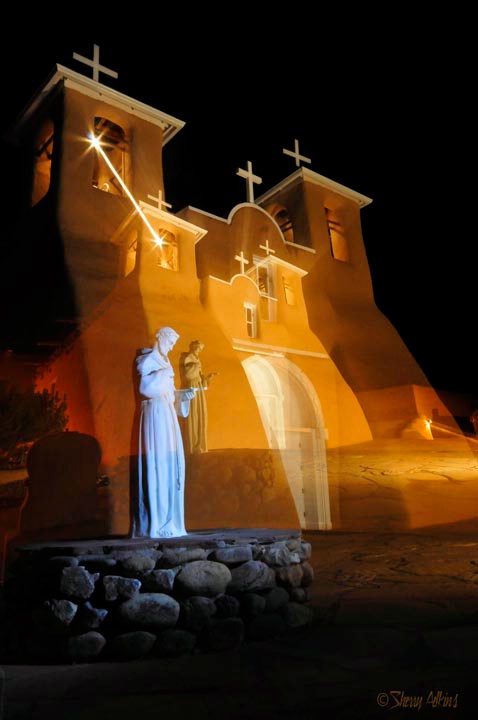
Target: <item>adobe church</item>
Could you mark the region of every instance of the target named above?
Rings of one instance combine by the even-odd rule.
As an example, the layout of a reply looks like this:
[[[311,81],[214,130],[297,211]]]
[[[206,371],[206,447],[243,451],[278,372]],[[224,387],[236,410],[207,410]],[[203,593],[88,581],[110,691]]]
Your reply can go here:
[[[247,200],[233,208],[225,219],[191,206],[174,213],[166,202],[168,179],[163,177],[162,149],[181,129],[185,123],[99,82],[100,72],[112,73],[92,60],[93,77],[59,66],[28,105],[13,131],[16,140],[33,148],[31,212],[19,223],[16,236],[29,244],[32,254],[41,252],[51,275],[30,289],[37,302],[29,309],[45,347],[55,328],[56,339],[35,371],[36,388],[53,388],[66,398],[70,429],[94,436],[102,449],[101,472],[109,478],[113,500],[108,530],[112,534],[128,533],[130,476],[138,450],[138,396],[135,359],[142,348],[150,347],[157,329],[167,324],[181,335],[170,357],[180,387],[180,361],[195,339],[204,344],[201,359],[204,373],[218,373],[205,393],[208,414],[207,451],[187,455],[186,494],[186,525],[188,529],[219,527],[301,527],[309,529],[345,529],[347,495],[329,483],[328,456],[332,451],[381,438],[397,438],[414,426],[418,437],[433,439],[425,418],[448,413],[393,327],[376,307],[361,231],[360,213],[372,200],[313,171],[297,145],[283,149],[293,172],[275,187],[264,190],[250,162],[239,170]]]

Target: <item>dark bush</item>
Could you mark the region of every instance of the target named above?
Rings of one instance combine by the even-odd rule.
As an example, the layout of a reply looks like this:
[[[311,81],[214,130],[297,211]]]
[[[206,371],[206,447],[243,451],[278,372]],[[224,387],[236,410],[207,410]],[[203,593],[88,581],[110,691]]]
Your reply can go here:
[[[29,445],[44,436],[54,432],[60,432],[64,430],[68,421],[66,404],[65,400],[61,400],[57,392],[53,393],[46,390],[37,393],[34,389],[21,390],[17,387],[5,381],[0,381],[0,466],[9,467],[23,464]]]

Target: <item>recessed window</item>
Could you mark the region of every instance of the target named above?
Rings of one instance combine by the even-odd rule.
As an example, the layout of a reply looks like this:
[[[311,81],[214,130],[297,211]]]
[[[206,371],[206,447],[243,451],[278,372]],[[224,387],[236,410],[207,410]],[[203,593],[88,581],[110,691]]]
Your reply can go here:
[[[294,230],[291,218],[289,212],[286,207],[278,203],[275,203],[266,208],[267,211],[277,223],[287,242],[295,242],[294,234]]]
[[[250,338],[257,338],[257,307],[249,303],[244,303],[245,319],[247,336]]]
[[[99,151],[95,153],[92,185],[97,189],[111,194],[123,196],[124,192],[119,178],[126,183],[126,166],[127,144],[125,131],[120,126],[105,118],[95,116],[94,123],[94,134],[99,140],[103,151],[108,159],[108,163]]]
[[[327,227],[331,251],[332,257],[338,261],[349,262],[349,250],[347,240],[344,233],[344,229],[336,213],[328,208],[325,208]]]
[[[138,234],[135,229],[128,237],[126,244],[125,260],[124,265],[124,276],[129,275],[134,269],[136,265],[137,251]]]
[[[260,292],[271,296],[271,279],[269,273],[269,267],[262,265],[256,266],[257,270],[257,282]]]
[[[285,300],[287,305],[294,306],[296,305],[296,296],[294,290],[293,284],[292,284],[291,280],[283,276],[282,278]]]
[[[264,262],[263,258],[254,255],[253,259],[254,265],[246,274],[256,283],[261,294],[269,295],[273,295],[273,271],[269,262]]]
[[[162,228],[159,228],[157,232],[162,241],[163,245],[156,245],[156,262],[160,267],[177,272],[179,269],[178,244],[176,236],[173,233]]]
[[[36,205],[46,194],[50,186],[52,157],[53,153],[54,135],[54,127],[51,120],[47,120],[42,127],[35,141],[35,154],[34,159],[35,163],[34,170],[32,196],[32,206]]]
[[[276,308],[277,302],[274,298],[275,290],[275,269],[272,263],[259,256],[253,256],[254,266],[247,273],[256,283],[261,294],[260,305],[260,318],[267,321],[273,321],[276,317]]]

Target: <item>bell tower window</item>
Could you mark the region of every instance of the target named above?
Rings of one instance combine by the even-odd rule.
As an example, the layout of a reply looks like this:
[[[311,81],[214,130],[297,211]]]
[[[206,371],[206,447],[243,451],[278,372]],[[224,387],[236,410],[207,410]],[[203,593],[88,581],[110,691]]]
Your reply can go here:
[[[294,288],[294,284],[291,277],[282,276],[282,281],[283,285],[285,300],[287,305],[292,306],[296,306],[296,296]]]
[[[343,226],[335,212],[325,207],[326,220],[331,252],[333,258],[339,261],[345,262],[349,262],[349,249]]]
[[[124,247],[123,274],[126,277],[135,269],[137,256],[138,236],[138,232],[134,229],[128,236]]]
[[[295,241],[293,224],[288,209],[280,203],[275,202],[265,208],[265,209],[275,221],[279,227],[283,235],[286,242],[294,243]]]
[[[42,127],[36,138],[35,147],[35,162],[33,179],[32,198],[32,206],[35,206],[47,193],[50,186],[52,157],[53,153],[54,135],[54,126],[52,120],[47,120]]]
[[[272,321],[276,319],[276,312],[275,283],[275,272],[272,263],[258,256],[254,256],[254,265],[252,269],[248,271],[247,275],[251,277],[258,287],[261,296],[260,301],[260,315],[262,320]]]
[[[124,192],[117,175],[127,184],[127,143],[125,131],[118,125],[103,117],[94,117],[94,135],[99,141],[103,150],[115,171],[115,173],[99,152],[95,152],[92,182],[93,187],[104,192],[116,195],[123,196]]]
[[[159,228],[157,232],[158,236],[162,241],[162,245],[157,245],[156,250],[156,262],[160,267],[177,272],[179,269],[179,261],[178,242],[176,237],[173,233],[162,228]]]

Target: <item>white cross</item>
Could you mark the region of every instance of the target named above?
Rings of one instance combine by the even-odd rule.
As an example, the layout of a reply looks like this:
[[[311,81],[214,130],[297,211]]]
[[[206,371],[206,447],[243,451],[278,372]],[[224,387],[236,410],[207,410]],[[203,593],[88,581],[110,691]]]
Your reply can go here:
[[[166,208],[172,208],[172,205],[165,202],[162,198],[162,193],[161,189],[158,190],[158,194],[157,196],[153,196],[149,194],[148,193],[148,198],[152,200],[157,203],[159,209],[161,210],[163,205]]]
[[[118,73],[107,68],[99,64],[99,51],[100,49],[98,45],[94,44],[94,51],[93,60],[87,58],[74,52],[72,58],[93,68],[93,80],[98,82],[99,78],[99,72],[106,74],[116,79],[118,78]]]
[[[241,266],[241,274],[244,274],[244,269],[246,264],[249,264],[249,260],[245,259],[243,251],[241,249],[240,255],[236,255],[234,259],[240,262]]]
[[[268,257],[271,253],[275,254],[276,251],[271,248],[269,244],[269,240],[267,238],[266,241],[265,245],[259,245],[259,248],[264,250]]]
[[[262,184],[262,178],[253,174],[252,171],[252,163],[249,161],[247,161],[247,171],[243,169],[237,169],[236,174],[241,177],[245,178],[247,181],[247,201],[253,204],[254,200],[254,183],[258,184]]]
[[[300,167],[300,160],[309,164],[311,163],[311,159],[304,156],[300,155],[299,150],[299,143],[297,139],[295,139],[294,142],[295,151],[293,152],[289,150],[283,149],[283,153],[287,155],[295,158],[296,167]]]

